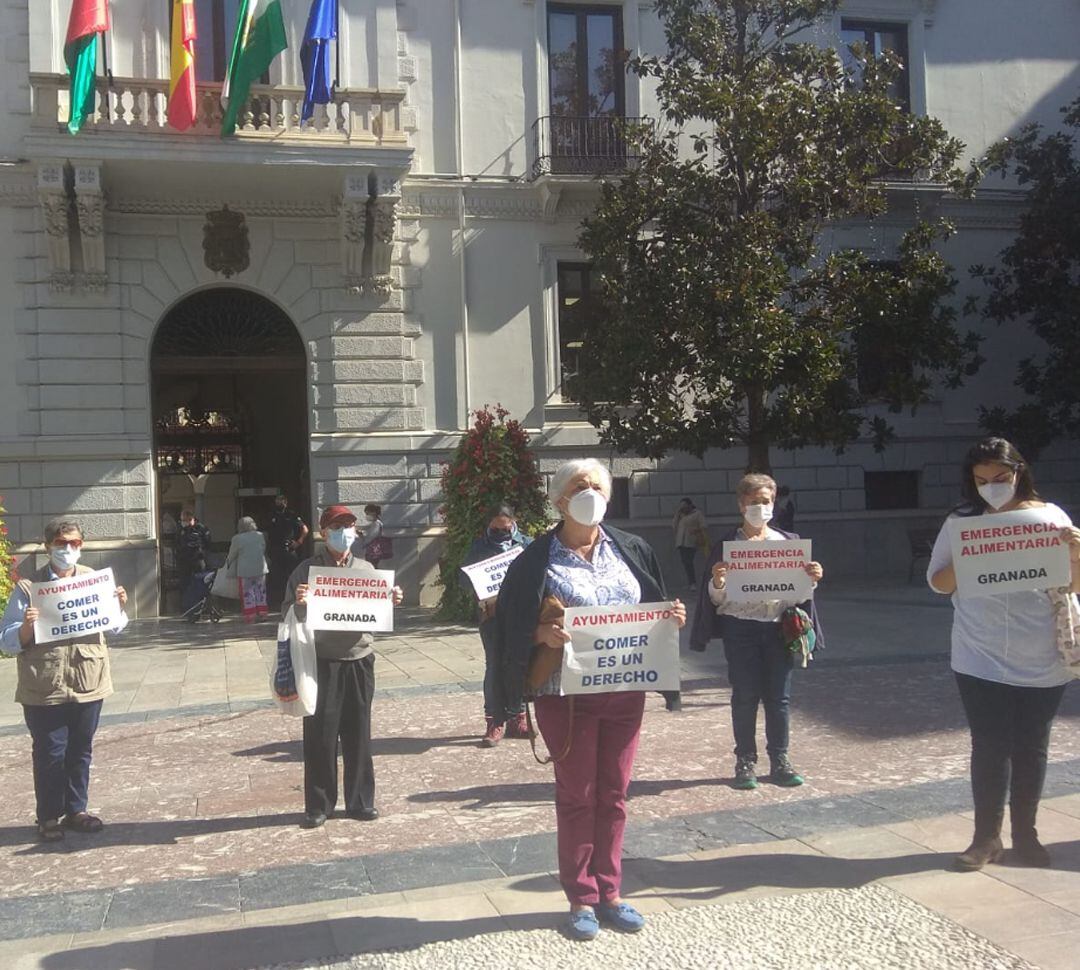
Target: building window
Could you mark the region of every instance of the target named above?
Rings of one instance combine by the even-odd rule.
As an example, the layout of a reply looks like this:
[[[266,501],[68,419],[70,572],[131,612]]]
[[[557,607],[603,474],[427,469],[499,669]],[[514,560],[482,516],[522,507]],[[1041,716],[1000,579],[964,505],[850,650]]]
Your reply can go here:
[[[915,509],[919,507],[919,471],[865,471],[864,475],[865,505],[867,510]]]
[[[868,54],[878,58],[887,51],[893,52],[900,60],[902,67],[901,72],[890,85],[889,92],[891,98],[902,105],[905,111],[910,111],[911,95],[908,50],[908,29],[907,24],[847,19],[841,20],[841,56],[847,68],[857,83],[861,80],[861,72],[851,53],[851,45],[857,42],[862,44]]]
[[[540,154],[551,157],[551,172],[590,174],[597,170],[597,162],[607,162],[600,168],[621,169],[625,167],[626,149],[622,120],[625,116],[625,53],[623,47],[621,11],[615,7],[550,4],[548,8],[548,45],[550,110],[548,144]]]
[[[595,306],[594,273],[589,263],[569,263],[559,262],[557,269],[557,332],[558,358],[556,363],[558,388],[564,401],[576,401],[575,383],[578,378],[579,364],[585,333]]]
[[[242,0],[195,0],[197,35],[195,43],[195,68],[197,82],[223,82],[226,76]],[[258,81],[263,84],[269,84],[269,74],[264,74]],[[172,6],[170,4],[170,37]]]
[[[856,345],[857,386],[862,397],[868,401],[887,399],[889,384],[899,378],[905,381],[910,380],[914,369],[910,357],[894,348],[886,329],[900,325],[896,308],[885,298],[876,299],[872,295],[862,307],[865,317],[857,332]],[[898,274],[899,266],[893,261],[880,261],[871,263],[869,268],[885,274]],[[888,292],[885,287],[875,291],[881,295]]]
[[[630,519],[629,487],[629,477],[612,477],[612,492],[607,508],[606,515],[607,519],[622,520]]]

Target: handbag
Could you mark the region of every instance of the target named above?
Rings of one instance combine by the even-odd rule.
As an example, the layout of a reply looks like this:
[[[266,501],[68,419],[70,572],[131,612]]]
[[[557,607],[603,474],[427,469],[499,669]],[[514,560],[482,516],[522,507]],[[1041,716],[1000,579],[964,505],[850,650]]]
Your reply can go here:
[[[528,733],[533,757],[541,765],[561,761],[568,756],[572,744],[575,697],[568,698],[568,718],[566,742],[558,754],[550,752],[547,758],[541,758],[537,750],[536,740],[538,733],[534,727],[530,704],[535,691],[542,687],[562,665],[564,651],[562,647],[554,649],[542,644],[535,644],[532,650],[526,676],[525,709]],[[557,622],[563,618],[566,608],[558,597],[549,594],[542,599],[537,624]]]
[[[1046,590],[1050,601],[1054,623],[1056,647],[1060,657],[1070,676],[1074,679],[1080,679],[1080,604],[1069,586]]]
[[[227,565],[217,570],[210,591],[212,595],[228,599],[240,599],[239,580],[235,573]]]
[[[391,538],[386,536],[379,536],[371,541],[365,548],[364,557],[367,561],[374,563],[380,561],[393,558],[393,542]]]
[[[798,606],[790,606],[782,612],[779,623],[781,639],[788,651],[793,654],[799,666],[805,669],[812,658],[816,643],[816,635],[811,618],[807,612]]]
[[[294,606],[290,606],[278,627],[275,661],[270,673],[271,696],[281,712],[287,715],[299,717],[309,716],[315,713],[318,691],[315,646],[312,632],[295,617]]]

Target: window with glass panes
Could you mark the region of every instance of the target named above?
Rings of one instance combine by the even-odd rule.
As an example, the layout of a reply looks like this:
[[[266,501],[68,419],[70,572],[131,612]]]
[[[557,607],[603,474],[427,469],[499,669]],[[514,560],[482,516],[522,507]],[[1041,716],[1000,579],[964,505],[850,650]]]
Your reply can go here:
[[[861,43],[872,56],[879,57],[887,51],[893,52],[900,60],[903,69],[890,86],[890,96],[910,111],[911,96],[908,57],[908,29],[907,24],[850,19],[844,18],[841,22],[841,55],[847,68],[858,82],[860,78],[859,67],[851,56],[851,44]]]

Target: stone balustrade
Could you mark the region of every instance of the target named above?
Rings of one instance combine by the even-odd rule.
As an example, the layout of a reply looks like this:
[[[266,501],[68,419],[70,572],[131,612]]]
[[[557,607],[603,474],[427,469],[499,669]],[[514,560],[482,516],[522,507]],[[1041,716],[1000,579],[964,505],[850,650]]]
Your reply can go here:
[[[302,125],[300,117],[304,88],[279,85],[252,85],[249,96],[238,118],[236,137],[245,140],[269,139],[369,147],[405,145],[407,138],[402,126],[403,93],[364,89],[335,90],[331,104],[315,106],[314,117]],[[100,77],[97,83],[97,111],[87,119],[82,132],[142,133],[165,134],[179,138],[219,136],[223,112],[220,100],[221,83],[200,83],[197,87],[198,114],[194,126],[182,133],[169,127],[166,112],[168,80],[113,77],[111,83]],[[69,106],[68,79],[66,75],[31,73],[33,124],[37,130],[63,128],[67,125]]]

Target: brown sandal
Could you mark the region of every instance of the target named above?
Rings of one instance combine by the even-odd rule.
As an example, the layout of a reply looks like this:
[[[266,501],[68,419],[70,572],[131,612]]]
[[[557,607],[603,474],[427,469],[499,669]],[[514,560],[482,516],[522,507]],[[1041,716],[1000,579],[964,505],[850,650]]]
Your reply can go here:
[[[37,831],[39,839],[44,842],[56,842],[64,839],[64,832],[61,827],[60,822],[56,819],[50,819],[43,822],[39,822],[37,826]]]
[[[82,812],[65,816],[63,823],[65,827],[77,832],[84,833],[93,833],[100,832],[103,827],[103,823],[101,819],[86,812]]]

